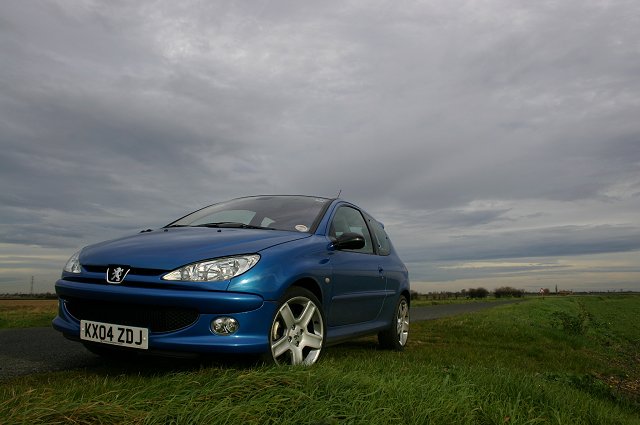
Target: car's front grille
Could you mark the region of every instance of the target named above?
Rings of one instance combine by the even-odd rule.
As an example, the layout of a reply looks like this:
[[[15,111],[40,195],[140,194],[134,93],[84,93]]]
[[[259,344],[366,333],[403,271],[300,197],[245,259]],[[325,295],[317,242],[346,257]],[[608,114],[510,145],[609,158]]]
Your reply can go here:
[[[127,273],[125,278],[116,284],[121,286],[138,287],[145,288],[158,287],[157,279],[154,279],[169,271],[168,270],[143,268],[131,268]],[[82,265],[83,269],[89,273],[83,273],[76,275],[68,274],[63,278],[68,281],[93,284],[110,284],[107,280],[107,274],[108,266],[92,265]],[[169,285],[162,285],[163,288],[167,288]]]
[[[197,320],[199,315],[196,310],[183,308],[134,304],[117,303],[67,298],[65,304],[67,311],[78,320],[87,320],[115,324],[148,328],[153,333],[172,332],[190,326]]]
[[[137,268],[131,268],[128,273],[129,275],[150,276],[157,276],[167,272],[167,270],[159,269]],[[82,267],[89,272],[94,273],[106,274],[108,266],[83,265]]]

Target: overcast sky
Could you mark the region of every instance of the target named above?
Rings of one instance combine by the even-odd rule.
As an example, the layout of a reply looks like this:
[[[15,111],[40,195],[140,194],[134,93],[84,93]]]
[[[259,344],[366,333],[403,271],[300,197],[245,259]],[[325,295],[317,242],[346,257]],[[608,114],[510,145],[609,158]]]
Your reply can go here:
[[[333,197],[342,189],[342,197],[360,205],[382,221],[408,267],[414,288],[423,292],[510,285],[525,289],[640,290],[640,3],[636,0],[433,0],[421,2],[377,1],[135,1],[44,1],[2,0],[0,10],[0,292],[28,291],[34,275],[36,291],[50,291],[68,257],[84,245],[162,225],[205,205],[235,197],[256,194],[304,194]]]

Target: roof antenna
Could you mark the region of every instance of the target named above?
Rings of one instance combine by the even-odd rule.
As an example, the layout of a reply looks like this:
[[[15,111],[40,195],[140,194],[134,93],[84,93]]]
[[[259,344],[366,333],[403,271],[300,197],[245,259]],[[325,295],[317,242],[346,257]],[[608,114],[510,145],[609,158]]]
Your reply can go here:
[[[336,198],[340,198],[340,197],[342,190],[343,189],[339,189],[339,191],[336,197]]]

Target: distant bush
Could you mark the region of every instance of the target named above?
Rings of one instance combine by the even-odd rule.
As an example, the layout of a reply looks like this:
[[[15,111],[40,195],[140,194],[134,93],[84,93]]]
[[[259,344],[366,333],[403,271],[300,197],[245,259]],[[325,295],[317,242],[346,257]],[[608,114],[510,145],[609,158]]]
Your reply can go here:
[[[496,298],[509,297],[523,297],[524,293],[524,290],[514,288],[510,287],[506,286],[508,287],[502,287],[495,289],[494,294]]]
[[[411,302],[415,301],[419,303],[426,302],[430,301],[432,305],[436,304],[447,303],[453,303],[460,298],[466,298],[465,294],[458,292],[448,292],[444,291],[436,292],[420,293],[412,290],[410,293]]]
[[[56,299],[59,297],[55,293],[51,293],[47,292],[48,293],[37,293],[33,294],[25,293],[8,293],[0,294],[0,299]]]
[[[478,299],[486,298],[490,292],[486,289],[481,287],[479,288],[471,288],[466,291],[466,293],[467,297],[472,298],[480,298]]]
[[[452,298],[453,298],[457,299],[461,294],[458,292],[448,292],[443,291],[439,292],[430,292],[426,295],[426,299],[437,300],[448,300]]]

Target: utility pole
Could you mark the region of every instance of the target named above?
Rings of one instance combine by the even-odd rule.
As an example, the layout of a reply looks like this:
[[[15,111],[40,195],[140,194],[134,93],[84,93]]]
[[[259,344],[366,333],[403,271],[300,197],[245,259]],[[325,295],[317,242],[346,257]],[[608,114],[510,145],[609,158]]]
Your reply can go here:
[[[34,276],[31,276],[30,291],[30,295],[33,295],[34,283]]]

